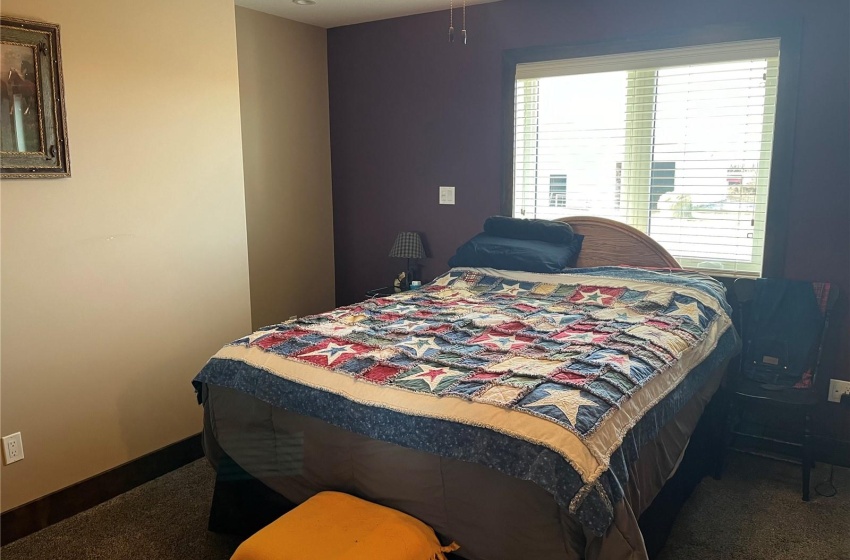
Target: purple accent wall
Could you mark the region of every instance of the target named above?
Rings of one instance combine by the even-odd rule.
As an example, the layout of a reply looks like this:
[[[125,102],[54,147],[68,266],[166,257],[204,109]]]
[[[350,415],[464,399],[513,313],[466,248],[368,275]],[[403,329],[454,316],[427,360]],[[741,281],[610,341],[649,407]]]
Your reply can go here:
[[[404,266],[386,257],[397,232],[407,230],[422,232],[431,257],[425,263],[423,274],[427,280],[447,269],[446,262],[458,245],[479,231],[486,217],[500,212],[502,109],[501,95],[502,51],[530,46],[638,38],[686,27],[758,21],[764,17],[803,21],[803,45],[794,157],[786,271],[788,277],[834,281],[850,294],[850,14],[847,0],[716,0],[712,2],[657,0],[650,3],[631,0],[507,0],[468,8],[469,45],[447,42],[448,11],[330,29],[328,39],[337,304],[346,304],[363,299],[365,290],[387,285]],[[837,338],[840,356],[829,356],[827,376],[850,379],[850,338],[847,302],[844,298]],[[456,185],[456,206],[438,205],[438,185]],[[840,411],[835,406],[823,412],[840,423]],[[850,438],[850,428],[844,428],[844,439]]]

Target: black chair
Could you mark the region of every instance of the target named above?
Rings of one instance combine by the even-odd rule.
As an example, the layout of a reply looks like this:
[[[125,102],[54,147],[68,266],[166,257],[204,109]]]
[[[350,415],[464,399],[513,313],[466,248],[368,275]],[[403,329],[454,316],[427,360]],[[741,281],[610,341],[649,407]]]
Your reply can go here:
[[[821,397],[815,386],[830,316],[838,297],[838,287],[824,283],[809,283],[770,279],[737,279],[732,288],[737,299],[736,324],[744,342],[738,365],[731,368],[724,383],[725,415],[716,478],[720,479],[727,449],[731,441],[740,436],[769,442],[767,446],[777,446],[798,451],[800,456],[791,462],[802,464],[802,499],[808,502],[810,494],[810,471],[814,464],[811,433],[811,415]],[[740,413],[753,411],[758,408],[783,414],[782,418],[797,418],[802,428],[802,437],[796,441],[783,437],[766,437],[739,431],[736,420]],[[737,449],[759,455],[785,460],[782,455]]]

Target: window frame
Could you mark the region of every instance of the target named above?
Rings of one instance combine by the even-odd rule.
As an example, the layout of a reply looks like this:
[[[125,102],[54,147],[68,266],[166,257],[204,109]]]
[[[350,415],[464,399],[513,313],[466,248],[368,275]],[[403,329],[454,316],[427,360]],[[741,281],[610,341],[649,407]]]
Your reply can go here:
[[[514,192],[514,141],[516,69],[518,64],[524,63],[645,51],[759,39],[780,38],[780,70],[777,88],[777,97],[769,191],[765,228],[764,252],[761,277],[783,277],[784,273],[793,166],[794,142],[799,75],[802,26],[800,20],[754,24],[728,24],[685,30],[677,33],[632,39],[616,39],[600,42],[577,43],[507,50],[503,53],[502,70],[503,133],[502,150],[502,215],[512,216]]]

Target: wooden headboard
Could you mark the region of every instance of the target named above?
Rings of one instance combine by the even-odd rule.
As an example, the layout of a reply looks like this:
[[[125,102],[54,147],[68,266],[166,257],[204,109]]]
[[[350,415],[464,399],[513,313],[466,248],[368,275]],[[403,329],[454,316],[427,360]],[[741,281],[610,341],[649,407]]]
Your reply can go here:
[[[570,224],[575,232],[584,236],[583,246],[576,267],[611,266],[626,265],[657,268],[680,268],[679,262],[655,241],[635,228],[613,220],[598,217],[581,216],[561,218],[556,220]]]

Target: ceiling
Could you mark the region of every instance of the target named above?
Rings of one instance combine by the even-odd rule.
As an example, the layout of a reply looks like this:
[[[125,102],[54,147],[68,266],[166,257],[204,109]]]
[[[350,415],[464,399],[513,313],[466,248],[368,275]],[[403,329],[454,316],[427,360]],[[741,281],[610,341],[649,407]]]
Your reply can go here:
[[[291,0],[235,0],[236,5],[321,27],[328,28],[415,14],[444,10],[448,11],[450,0],[317,0],[315,5],[302,6],[294,4]],[[467,0],[467,5],[481,4],[500,0]],[[455,8],[459,8],[463,0],[454,0]]]

